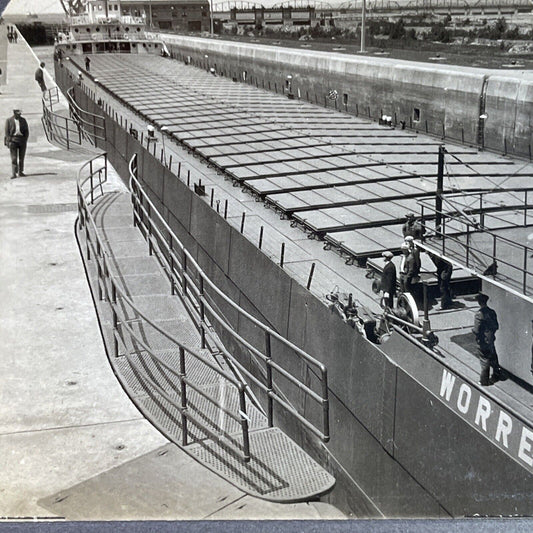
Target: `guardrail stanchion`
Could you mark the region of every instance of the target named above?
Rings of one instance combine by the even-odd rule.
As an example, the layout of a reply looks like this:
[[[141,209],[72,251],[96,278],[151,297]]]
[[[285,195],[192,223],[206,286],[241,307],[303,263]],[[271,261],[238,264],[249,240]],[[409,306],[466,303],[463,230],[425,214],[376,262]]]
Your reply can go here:
[[[69,129],[68,119],[66,116],[65,118],[65,122],[66,136],[66,140],[67,150],[71,149],[70,148],[69,131]],[[81,142],[80,143],[81,145]]]
[[[94,200],[94,194],[93,175],[93,160],[91,159],[89,163],[90,173],[90,190],[91,204],[93,204]]]
[[[469,268],[470,245],[470,226],[471,225],[467,224],[466,243],[466,258],[465,256],[466,267]]]
[[[179,376],[180,382],[181,415],[182,429],[182,445],[185,446],[188,444],[188,436],[187,417],[186,413],[187,409],[187,395],[186,384],[185,351],[181,345],[179,348],[180,370]]]
[[[271,352],[271,337],[269,331],[265,331],[265,346],[266,366],[267,388],[267,415],[268,427],[273,427],[273,400],[272,396],[273,392],[273,380],[271,363],[272,359]]]
[[[112,314],[113,334],[113,353],[114,357],[118,357],[118,317],[115,306],[113,305],[111,306],[112,310]],[[112,289],[114,289],[114,282],[112,279],[111,284],[112,282]]]
[[[184,298],[187,297],[187,278],[186,280],[187,273],[187,257],[186,253],[185,248],[182,248],[182,266],[181,270],[182,278],[182,289]]]
[[[246,399],[244,387],[242,384],[239,388],[239,395],[240,409],[241,423],[243,434],[243,451],[244,461],[247,462],[250,460],[250,454],[249,431],[248,418],[246,410]]]
[[[523,265],[523,291],[524,295],[527,294],[527,288],[526,284],[527,280],[527,273],[528,253],[529,251],[527,246],[524,246]]]
[[[323,417],[323,441],[327,443],[330,439],[329,414],[329,396],[327,377],[327,368],[322,365],[321,370],[322,401]]]
[[[206,348],[205,319],[205,307],[203,299],[204,297],[204,281],[203,276],[200,272],[199,283],[199,297],[200,313],[201,325],[200,323],[201,331],[201,348],[204,349]]]

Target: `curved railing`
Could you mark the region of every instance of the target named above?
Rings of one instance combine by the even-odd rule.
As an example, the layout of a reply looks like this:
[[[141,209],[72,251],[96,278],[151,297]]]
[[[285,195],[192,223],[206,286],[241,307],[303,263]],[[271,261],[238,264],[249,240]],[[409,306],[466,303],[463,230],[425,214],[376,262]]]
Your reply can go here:
[[[130,161],[130,187],[134,212],[134,224],[142,229],[148,242],[150,253],[156,250],[159,259],[163,262],[171,283],[173,294],[180,287],[182,298],[195,317],[202,339],[202,347],[206,346],[208,340],[237,367],[238,371],[247,376],[267,398],[267,414],[269,427],[273,427],[274,406],[279,405],[292,415],[307,428],[325,442],[329,441],[329,410],[327,372],[325,365],[257,319],[238,305],[213,283],[177,237],[144,191],[136,175],[136,154]],[[275,381],[281,377],[286,380],[318,405],[321,411],[321,423],[319,427],[311,422],[288,402],[276,388]],[[217,337],[211,333],[211,325],[216,323],[235,341],[253,355],[261,366],[264,382],[259,379],[231,355]],[[216,297],[238,313],[240,319],[244,319],[264,333],[265,340],[264,349],[260,350],[240,335],[217,308]],[[291,351],[305,367],[304,375],[315,374],[318,392],[302,382],[283,367],[281,363],[274,360],[272,341]]]
[[[105,117],[82,109],[75,101],[74,88],[72,87],[67,90],[67,98],[69,105],[70,115],[74,121],[78,124],[80,129],[87,134],[88,137],[92,138],[96,147],[97,141],[101,141],[103,144],[106,140],[106,126]]]
[[[98,115],[82,110],[74,100],[71,89],[67,91],[69,110],[59,110],[58,105],[60,101],[58,87],[55,86],[42,93],[42,107],[43,113],[41,120],[46,137],[49,142],[55,142],[63,146],[68,150],[75,146],[88,146],[97,147],[97,141],[106,141],[105,119],[102,115]]]
[[[129,364],[143,383],[160,396],[181,414],[182,446],[188,445],[189,435],[188,423],[191,422],[206,435],[216,441],[220,441],[220,436],[198,417],[192,413],[187,395],[187,390],[192,389],[207,401],[240,425],[242,434],[242,444],[234,439],[226,435],[226,441],[234,444],[236,453],[247,463],[250,459],[249,428],[249,419],[246,412],[246,385],[227,372],[220,368],[214,360],[210,361],[203,355],[170,335],[141,312],[123,289],[119,278],[113,274],[113,266],[90,207],[98,196],[104,194],[103,187],[107,180],[107,154],[100,154],[84,164],[78,172],[77,189],[80,232],[84,231],[87,261],[96,261],[98,292],[98,300],[108,302],[112,317],[113,342],[112,357],[119,357],[119,345],[123,348]],[[187,376],[187,355],[204,365],[236,389],[239,399],[237,413],[233,411],[193,382]],[[151,328],[172,342],[179,352],[179,370],[173,367],[155,353],[153,349],[144,341],[142,333],[136,332],[129,322],[125,308],[134,313],[135,317],[143,321],[143,326]],[[135,362],[131,356],[139,351],[138,347],[150,357],[153,362],[166,371],[165,384],[171,387],[172,393],[158,383]]]

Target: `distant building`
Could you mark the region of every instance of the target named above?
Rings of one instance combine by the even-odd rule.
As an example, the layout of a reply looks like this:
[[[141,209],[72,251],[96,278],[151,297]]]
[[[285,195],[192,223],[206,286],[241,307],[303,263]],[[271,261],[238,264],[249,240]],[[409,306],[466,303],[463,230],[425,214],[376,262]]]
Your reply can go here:
[[[174,30],[188,32],[195,31],[210,31],[210,9],[208,0],[107,0],[107,15],[106,13],[106,0],[91,0],[86,7],[93,16],[113,18],[123,16],[142,17],[147,25],[166,30]]]

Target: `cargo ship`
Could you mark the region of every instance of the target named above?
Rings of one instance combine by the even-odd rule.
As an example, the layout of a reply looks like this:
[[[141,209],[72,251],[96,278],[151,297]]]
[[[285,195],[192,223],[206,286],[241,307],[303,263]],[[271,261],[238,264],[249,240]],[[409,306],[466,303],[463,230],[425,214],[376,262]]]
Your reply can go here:
[[[357,517],[395,517],[528,516],[532,514],[533,434],[531,360],[532,314],[531,247],[531,119],[533,104],[528,97],[533,80],[528,73],[490,71],[276,47],[146,31],[143,21],[107,8],[112,2],[87,2],[87,11],[72,18],[71,32],[57,41],[55,67],[57,84],[70,99],[71,115],[87,141],[101,150],[129,187],[134,224],[162,265],[173,296],[181,301],[196,325],[200,349],[209,351],[203,370],[219,365],[239,392],[239,439],[203,426],[202,438],[184,429],[207,414],[189,420],[183,392],[173,395],[155,379],[152,367],[130,359],[155,349],[147,339],[130,348],[117,331],[130,320],[98,308],[106,343],[116,375],[144,415],[185,450],[207,439],[210,444],[190,452],[237,485],[247,476],[251,493],[276,501],[320,498]],[[256,482],[267,475],[249,466],[246,475],[235,464],[237,454],[244,465],[259,459],[252,412],[291,441],[275,448],[283,473],[290,470],[292,444],[307,455],[296,497],[287,483]],[[495,342],[506,378],[487,387],[479,384],[479,365],[473,329],[477,292],[487,294],[501,324]],[[390,251],[399,270],[406,223],[414,215],[423,231],[413,239],[422,266],[411,290],[402,290],[390,308],[379,297],[384,251]],[[97,301],[116,303],[118,290],[101,265],[90,267],[90,252],[83,257],[96,280],[92,286]],[[104,209],[106,196],[83,204],[102,187],[102,172],[90,169],[90,194],[80,201],[80,221],[87,222],[90,210]],[[439,259],[452,267],[453,304],[444,306],[435,264]],[[168,359],[156,359],[162,367],[179,365],[161,378],[178,385],[186,382],[178,360],[167,353]],[[131,372],[150,397],[150,402],[132,392]],[[83,250],[96,241],[86,229],[79,232]],[[227,413],[219,401],[216,413]]]

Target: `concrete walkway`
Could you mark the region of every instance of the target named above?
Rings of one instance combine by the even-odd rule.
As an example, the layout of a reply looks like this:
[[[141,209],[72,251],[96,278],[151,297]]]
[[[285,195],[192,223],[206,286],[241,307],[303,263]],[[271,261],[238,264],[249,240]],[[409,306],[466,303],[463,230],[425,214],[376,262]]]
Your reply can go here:
[[[0,517],[56,517],[65,515],[66,519],[127,519],[334,518],[343,517],[336,509],[321,503],[285,505],[274,504],[251,498],[201,466],[166,440],[139,413],[122,390],[108,364],[73,229],[76,216],[76,172],[89,155],[65,152],[47,143],[40,121],[41,111],[40,91],[33,77],[38,62],[24,40],[8,47],[8,81],[0,96],[0,107],[7,116],[14,107],[21,107],[30,127],[26,167],[27,177],[10,180],[9,152],[5,148],[0,151],[0,252],[2,259],[0,274],[0,453]],[[63,514],[55,513],[50,498],[53,494],[58,499],[71,498],[72,504],[62,506]]]

